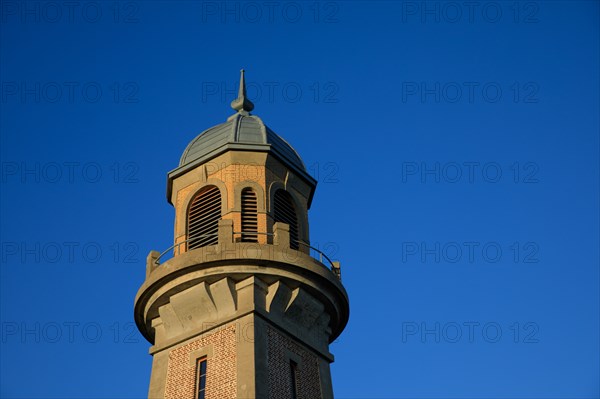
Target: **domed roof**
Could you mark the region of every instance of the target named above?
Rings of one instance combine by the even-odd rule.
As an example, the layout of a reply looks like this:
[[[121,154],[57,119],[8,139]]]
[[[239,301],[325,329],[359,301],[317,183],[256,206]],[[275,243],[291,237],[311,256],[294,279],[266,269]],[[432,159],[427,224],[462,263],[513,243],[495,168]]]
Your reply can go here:
[[[229,149],[270,151],[283,160],[302,171],[306,171],[305,165],[296,151],[282,138],[265,125],[259,117],[243,112],[238,112],[223,123],[206,130],[191,141],[183,153],[179,165],[181,167],[196,161],[203,162]]]
[[[229,150],[267,152],[275,156],[312,187],[309,203],[317,181],[307,173],[305,165],[297,152],[293,149],[291,145],[265,125],[260,118],[249,113],[255,107],[246,96],[246,89],[244,75],[244,70],[242,70],[238,97],[230,104],[237,113],[229,117],[226,122],[210,128],[204,131],[190,142],[181,156],[179,167],[168,173],[167,198],[170,203],[173,179],[180,176],[215,157]]]

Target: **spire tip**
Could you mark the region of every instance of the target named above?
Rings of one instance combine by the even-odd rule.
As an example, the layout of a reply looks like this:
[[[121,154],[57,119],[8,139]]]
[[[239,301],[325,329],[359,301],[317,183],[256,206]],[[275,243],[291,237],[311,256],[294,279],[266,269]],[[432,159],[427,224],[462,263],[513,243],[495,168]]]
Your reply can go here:
[[[236,99],[231,102],[231,107],[240,113],[244,112],[242,111],[249,112],[254,109],[254,105],[246,96],[245,71],[244,69],[240,69],[240,83],[238,95]]]

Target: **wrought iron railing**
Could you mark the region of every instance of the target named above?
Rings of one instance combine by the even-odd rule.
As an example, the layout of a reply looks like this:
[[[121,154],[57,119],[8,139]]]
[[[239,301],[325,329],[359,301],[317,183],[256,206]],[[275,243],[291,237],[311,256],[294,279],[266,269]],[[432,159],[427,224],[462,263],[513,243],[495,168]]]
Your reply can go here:
[[[198,236],[176,243],[168,248],[162,252],[160,254],[156,259],[154,262],[156,266],[160,264],[160,259],[170,251],[173,250],[173,251],[181,245],[198,240],[217,236],[218,238],[218,233],[212,233],[210,234],[206,234]]]
[[[337,268],[334,263],[327,255],[317,248],[301,240],[296,240],[297,243],[309,249],[309,255],[320,262],[321,264],[325,265],[324,258],[329,264],[329,268],[333,270]],[[198,236],[176,243],[160,253],[158,257],[154,261],[154,265],[159,265],[162,257],[172,250],[173,250],[175,255],[175,249],[180,247],[181,245],[199,240],[217,236],[218,238],[218,233],[211,233]],[[233,236],[238,235],[242,237],[246,235],[254,238],[258,235],[262,235],[270,237],[276,236],[274,233],[258,232],[233,232]],[[314,256],[311,252],[311,250],[315,251],[319,256]],[[253,241],[245,241],[249,243]]]

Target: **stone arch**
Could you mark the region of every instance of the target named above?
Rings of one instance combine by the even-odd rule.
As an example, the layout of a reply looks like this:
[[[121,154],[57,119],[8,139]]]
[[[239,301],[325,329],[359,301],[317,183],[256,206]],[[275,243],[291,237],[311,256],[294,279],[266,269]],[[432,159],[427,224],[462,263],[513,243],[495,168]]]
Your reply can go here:
[[[176,242],[178,242],[185,239],[186,234],[187,222],[187,213],[191,202],[196,194],[208,186],[215,186],[219,189],[221,196],[221,216],[223,216],[230,211],[227,207],[228,201],[228,192],[224,182],[218,179],[210,178],[204,181],[195,183],[187,187],[187,191],[181,202],[178,201],[176,212],[176,233],[175,231]]]
[[[283,182],[279,181],[273,181],[269,187],[269,200],[268,204],[269,206],[267,211],[273,221],[274,219],[274,197],[276,192],[280,189],[286,191],[290,196],[293,202],[294,207],[296,211],[298,222],[298,238],[304,242],[309,240],[308,231],[308,216],[306,207],[303,204],[294,190],[287,189]]]
[[[250,188],[253,189],[257,196],[257,212],[267,212],[265,193],[263,186],[256,182],[251,180],[247,180],[236,183],[234,190],[234,206],[232,211],[237,212],[241,212],[241,203],[240,201],[242,190],[246,188]]]

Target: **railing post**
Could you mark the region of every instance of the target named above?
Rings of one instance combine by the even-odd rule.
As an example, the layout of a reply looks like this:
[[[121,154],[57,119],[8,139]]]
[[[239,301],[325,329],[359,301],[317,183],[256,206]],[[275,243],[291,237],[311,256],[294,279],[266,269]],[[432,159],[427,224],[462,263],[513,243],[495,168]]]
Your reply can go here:
[[[153,250],[149,252],[149,253],[146,260],[146,277],[147,279],[150,275],[158,265],[156,262],[160,255],[160,252]]]
[[[224,245],[228,245],[233,243],[233,220],[229,219],[222,219],[218,221],[218,243]]]
[[[187,247],[188,243],[187,242],[183,242],[187,239],[187,235],[179,235],[175,240],[175,245],[173,248],[173,256],[176,256],[181,254],[187,251]]]
[[[289,225],[285,223],[279,222],[274,223],[274,245],[283,247],[289,249],[290,247],[290,242]]]
[[[338,278],[341,282],[341,265],[339,261],[332,261],[332,271]]]

